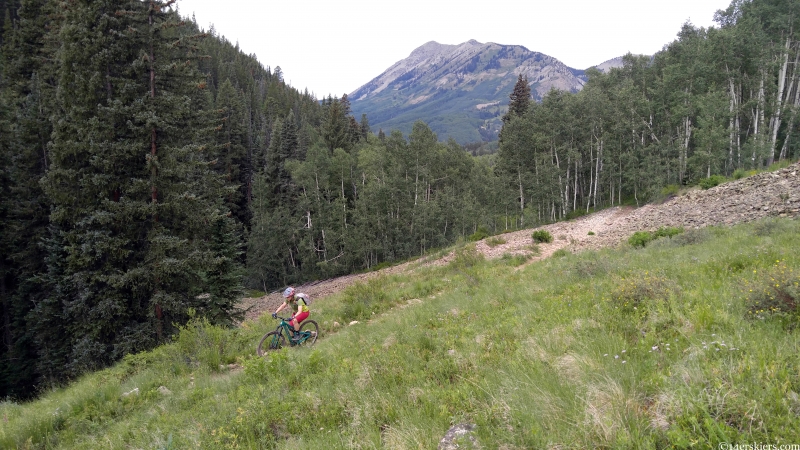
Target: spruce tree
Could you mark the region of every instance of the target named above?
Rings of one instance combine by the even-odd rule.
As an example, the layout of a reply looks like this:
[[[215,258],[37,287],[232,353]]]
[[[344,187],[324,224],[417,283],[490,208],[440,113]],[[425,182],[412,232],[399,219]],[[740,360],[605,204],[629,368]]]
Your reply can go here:
[[[190,309],[219,323],[232,319],[238,283],[235,277],[239,235],[223,201],[236,190],[212,168],[213,147],[197,144],[212,141],[214,118],[196,108],[204,85],[192,62],[198,55],[190,36],[169,2],[153,1],[95,0],[81,5],[69,5],[60,37],[60,95],[58,102],[63,119],[56,124],[52,146],[53,164],[43,184],[53,205],[51,249],[47,281],[52,293],[39,319],[42,325],[60,318],[67,329],[53,352],[66,358],[66,375],[73,375],[108,364],[122,355],[152,347],[174,331],[173,326],[189,319]],[[56,341],[40,327],[37,337],[40,347]]]
[[[39,183],[48,166],[47,143],[52,129],[49,119],[54,89],[52,55],[52,48],[48,44],[47,29],[57,30],[58,23],[52,4],[44,0],[26,0],[6,4],[13,9],[16,20],[12,27],[10,8],[6,12],[6,25],[0,51],[0,161],[0,180],[2,192],[0,197],[0,290],[2,301],[2,313],[3,345],[0,350],[0,396],[26,396],[38,381],[35,363],[37,356],[32,340],[33,334],[28,318],[33,306],[41,300],[42,292],[37,276],[45,270],[44,249],[40,244],[47,231],[49,206]]]

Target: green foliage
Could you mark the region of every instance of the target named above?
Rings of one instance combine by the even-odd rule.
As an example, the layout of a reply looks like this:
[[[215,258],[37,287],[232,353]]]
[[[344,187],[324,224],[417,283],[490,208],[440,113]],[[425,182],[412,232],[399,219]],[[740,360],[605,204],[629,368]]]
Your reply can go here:
[[[642,248],[652,241],[662,237],[671,238],[684,232],[683,227],[661,227],[654,232],[642,231],[635,232],[628,240],[629,244],[634,247],[640,247]]]
[[[711,177],[700,179],[699,185],[703,190],[709,189],[718,185],[726,181],[726,177],[719,175],[712,175]]]
[[[553,257],[557,258],[561,258],[565,257],[570,254],[570,252],[563,248],[560,248],[553,253]]]
[[[507,241],[501,237],[495,236],[491,237],[486,240],[486,244],[490,247],[495,247],[499,245],[505,244]]]
[[[525,263],[530,260],[534,256],[531,254],[510,254],[506,253],[502,255],[501,260],[506,264],[513,267],[519,266]]]
[[[767,237],[753,234],[754,224],[704,231],[704,240],[689,247],[675,246],[609,249],[538,261],[516,271],[509,267],[513,257],[496,264],[475,264],[466,272],[447,267],[419,267],[404,274],[376,278],[376,284],[329,296],[315,304],[314,317],[328,331],[311,350],[284,349],[257,359],[252,350],[269,320],[246,322],[236,331],[198,322],[187,327],[183,345],[176,340],[155,350],[129,356],[114,367],[83,377],[64,389],[48,391],[38,400],[22,404],[7,401],[0,403],[0,448],[55,447],[69,448],[130,447],[140,448],[191,447],[199,441],[212,448],[273,448],[303,444],[312,448],[371,447],[434,448],[453,423],[475,423],[475,436],[483,448],[544,448],[554,443],[583,448],[614,447],[690,446],[694,443],[793,441],[800,433],[795,418],[800,402],[794,395],[799,361],[797,333],[785,326],[784,313],[765,314],[762,320],[748,313],[749,289],[778,298],[769,286],[773,278],[797,290],[800,247],[797,220],[783,220]],[[331,324],[355,298],[371,298],[369,320],[335,329]],[[197,358],[203,348],[221,348],[244,368],[211,370]],[[757,423],[748,415],[754,404],[761,404]]]
[[[532,238],[534,243],[553,243],[553,237],[548,231],[544,230],[537,230],[532,233]]]
[[[795,329],[800,323],[800,283],[800,271],[797,267],[789,266],[786,261],[776,260],[772,266],[762,270],[753,270],[753,280],[748,280],[744,282],[745,296],[745,305],[747,312],[747,318],[753,320],[770,318],[780,320],[788,329]]]
[[[589,231],[587,234],[587,235],[592,236],[596,235],[595,234],[593,231]]]
[[[680,186],[674,184],[670,184],[662,188],[660,193],[663,198],[667,198],[675,196],[679,193],[680,189]]]
[[[489,232],[488,231],[484,226],[479,226],[477,230],[472,235],[468,236],[468,240],[471,242],[476,242],[485,238],[489,236]]]
[[[482,253],[478,252],[474,244],[469,244],[458,248],[455,250],[453,259],[450,263],[450,267],[460,270],[472,268],[484,261],[484,257]]]

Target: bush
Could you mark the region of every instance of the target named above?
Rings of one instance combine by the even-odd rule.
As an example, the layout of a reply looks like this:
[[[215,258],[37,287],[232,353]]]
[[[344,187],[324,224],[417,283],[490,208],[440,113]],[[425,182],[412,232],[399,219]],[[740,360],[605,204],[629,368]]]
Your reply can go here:
[[[663,198],[667,198],[672,197],[677,195],[680,189],[680,186],[672,184],[666,186],[662,188],[660,193]]]
[[[712,175],[711,177],[702,179],[699,184],[702,189],[706,190],[716,186],[726,181],[725,177],[721,175]]]
[[[656,239],[663,237],[671,238],[676,235],[683,233],[684,229],[681,227],[660,227],[657,231],[653,233],[646,231],[637,231],[628,239],[628,243],[634,247],[645,247],[650,242]]]
[[[628,240],[629,244],[634,247],[645,247],[648,243],[654,239],[652,233],[645,231],[636,231]]]
[[[502,255],[501,260],[508,265],[516,267],[522,265],[534,256],[530,254],[514,254],[514,255],[506,253]]]
[[[455,250],[455,256],[450,265],[453,268],[458,269],[462,269],[470,268],[479,264],[485,259],[482,253],[478,252],[475,245],[468,245]]]
[[[754,174],[744,169],[739,168],[741,169],[737,169],[733,172],[732,177],[734,180],[738,180],[752,175]]]
[[[654,238],[666,237],[671,238],[676,235],[683,233],[684,229],[681,227],[660,227],[654,234]]]
[[[481,240],[489,236],[489,233],[487,229],[483,226],[479,226],[476,232],[469,236],[468,239],[469,241],[474,242]]]
[[[586,233],[590,236],[594,236],[596,234],[592,231],[588,231],[590,232]]]
[[[778,318],[783,321],[788,329],[795,329],[800,323],[800,309],[797,304],[800,300],[800,271],[796,268],[787,266],[786,262],[779,260],[770,268],[758,276],[757,281],[745,282],[746,295],[745,302],[748,318],[753,319]]]
[[[554,257],[564,257],[568,255],[569,253],[568,251],[563,248],[556,250],[553,254]]]
[[[491,247],[493,247],[504,244],[508,241],[500,237],[492,237],[486,240],[486,244]]]
[[[553,242],[553,237],[548,231],[544,230],[537,230],[532,233],[532,238],[535,243],[549,243]]]
[[[644,304],[651,301],[663,301],[668,300],[671,296],[680,294],[681,290],[679,286],[673,281],[661,276],[652,275],[645,272],[645,274],[638,274],[631,277],[618,279],[611,293],[611,303],[614,308],[624,312],[629,312],[640,307]]]

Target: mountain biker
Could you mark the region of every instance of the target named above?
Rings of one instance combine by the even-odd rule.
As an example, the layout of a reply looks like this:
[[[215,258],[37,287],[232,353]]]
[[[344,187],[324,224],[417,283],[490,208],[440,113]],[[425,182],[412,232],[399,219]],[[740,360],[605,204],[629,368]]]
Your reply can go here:
[[[307,318],[309,314],[308,302],[308,296],[305,294],[296,292],[294,287],[288,286],[283,293],[284,301],[272,315],[273,318],[277,318],[277,314],[286,307],[297,306],[297,312],[292,316],[288,322],[292,326],[296,338],[298,334],[301,322]]]

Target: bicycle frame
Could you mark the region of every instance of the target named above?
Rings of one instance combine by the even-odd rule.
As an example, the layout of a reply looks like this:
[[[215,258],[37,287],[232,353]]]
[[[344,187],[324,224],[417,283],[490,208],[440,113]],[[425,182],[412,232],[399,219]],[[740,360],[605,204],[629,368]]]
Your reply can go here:
[[[301,331],[299,335],[299,339],[295,340],[292,339],[293,332],[295,331],[288,321],[288,318],[278,317],[280,322],[276,328],[277,333],[273,339],[272,345],[276,345],[280,336],[285,335],[285,339],[289,342],[290,346],[300,345],[308,339],[311,335],[311,333],[307,331]]]

